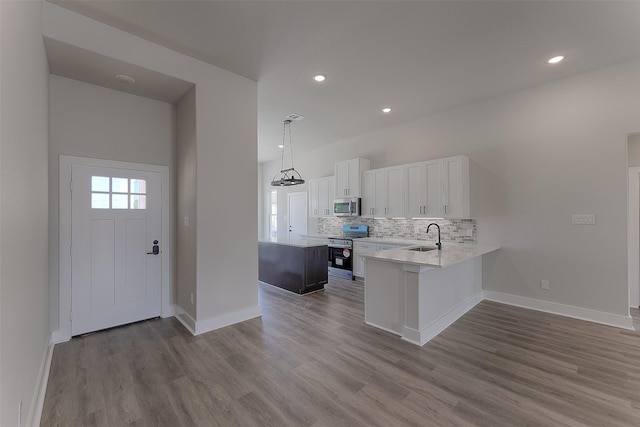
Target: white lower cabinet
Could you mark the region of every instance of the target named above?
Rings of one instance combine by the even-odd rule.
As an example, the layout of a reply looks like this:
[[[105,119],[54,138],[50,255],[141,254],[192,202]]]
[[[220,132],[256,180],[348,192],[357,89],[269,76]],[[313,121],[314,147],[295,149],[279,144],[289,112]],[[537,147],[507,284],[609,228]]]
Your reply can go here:
[[[353,276],[364,278],[364,259],[360,256],[366,253],[375,252],[377,245],[374,243],[370,243],[360,242],[354,241],[353,245],[354,253]]]

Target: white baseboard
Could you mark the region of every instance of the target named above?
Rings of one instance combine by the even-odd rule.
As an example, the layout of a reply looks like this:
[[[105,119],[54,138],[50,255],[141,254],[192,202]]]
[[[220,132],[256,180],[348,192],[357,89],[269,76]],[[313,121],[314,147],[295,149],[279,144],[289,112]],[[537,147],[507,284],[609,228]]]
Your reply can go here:
[[[40,426],[47,386],[54,347],[52,343],[52,333],[50,332],[47,338],[45,350],[43,356],[33,397],[27,421],[27,426],[38,427]]]
[[[365,324],[369,325],[374,327],[398,336],[402,336],[402,333],[390,329],[385,327],[380,326],[374,323],[367,321],[365,321]]]
[[[484,299],[492,301],[525,308],[587,321],[625,329],[633,330],[633,321],[630,315],[625,316],[557,303],[536,299],[508,294],[493,291],[483,290]]]
[[[51,339],[50,343],[55,345],[61,343],[69,341],[72,337],[64,331],[60,329],[56,330],[51,332]]]
[[[169,305],[167,309],[162,310],[161,317],[164,318],[174,317],[176,314],[176,305],[172,305]]]
[[[205,319],[196,321],[195,328],[195,335],[197,335],[237,323],[261,316],[261,310],[259,305],[247,308]]]
[[[402,339],[406,341],[417,345],[422,346],[428,342],[443,331],[479,303],[483,300],[483,292],[481,290],[469,298],[461,302],[448,312],[420,330],[416,330],[408,327],[403,327]]]
[[[196,335],[195,331],[196,327],[196,321],[180,306],[176,304],[174,307],[175,312],[175,316],[192,335]]]

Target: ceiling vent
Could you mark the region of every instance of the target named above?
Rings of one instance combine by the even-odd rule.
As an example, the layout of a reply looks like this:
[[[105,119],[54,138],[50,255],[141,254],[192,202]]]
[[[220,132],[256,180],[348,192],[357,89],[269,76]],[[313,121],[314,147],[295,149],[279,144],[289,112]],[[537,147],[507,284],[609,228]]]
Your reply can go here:
[[[290,114],[285,118],[292,121],[299,121],[305,119],[305,116],[293,113],[294,114]]]

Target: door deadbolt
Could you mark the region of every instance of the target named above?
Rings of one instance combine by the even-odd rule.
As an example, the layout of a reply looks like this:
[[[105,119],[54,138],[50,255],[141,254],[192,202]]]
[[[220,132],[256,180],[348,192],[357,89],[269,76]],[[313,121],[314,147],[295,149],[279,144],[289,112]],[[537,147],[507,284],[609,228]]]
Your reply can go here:
[[[159,244],[158,246],[159,241],[158,240],[154,240],[153,242],[152,251],[146,253],[149,254],[158,255],[159,253]]]

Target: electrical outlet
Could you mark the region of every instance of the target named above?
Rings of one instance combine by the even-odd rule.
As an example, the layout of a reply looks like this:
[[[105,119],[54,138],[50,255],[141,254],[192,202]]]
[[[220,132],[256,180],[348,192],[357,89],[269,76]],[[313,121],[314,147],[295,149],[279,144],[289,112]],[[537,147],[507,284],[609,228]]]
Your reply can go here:
[[[190,295],[190,301],[193,306],[194,303],[194,295],[192,292]]]
[[[579,225],[595,225],[596,221],[596,218],[594,214],[576,214],[572,215],[572,224]]]
[[[467,237],[473,237],[473,229],[469,228],[470,229],[467,229],[466,233]]]
[[[540,281],[540,285],[542,289],[548,290],[549,288],[549,281],[544,279]]]

